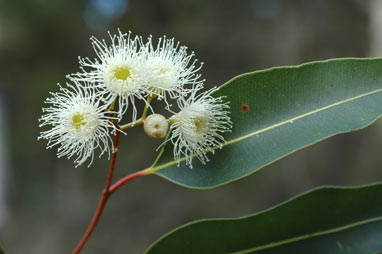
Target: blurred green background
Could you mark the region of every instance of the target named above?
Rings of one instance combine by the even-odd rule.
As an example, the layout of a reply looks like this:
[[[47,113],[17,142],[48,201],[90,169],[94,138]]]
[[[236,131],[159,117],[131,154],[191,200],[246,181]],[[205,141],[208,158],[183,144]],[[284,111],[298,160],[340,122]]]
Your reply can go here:
[[[37,120],[40,116],[44,100],[51,91],[57,91],[56,83],[66,83],[65,75],[79,70],[77,56],[95,57],[88,37],[107,38],[107,29],[114,33],[117,29],[146,37],[151,34],[156,38],[163,35],[175,38],[195,52],[199,61],[204,62],[202,73],[208,87],[221,84],[241,73],[282,65],[294,65],[310,61],[341,57],[355,57],[382,56],[382,0],[295,0],[187,1],[101,0],[0,0],[0,244],[7,253],[70,253],[81,238],[97,205],[108,171],[106,156],[96,160],[90,167],[75,168],[73,162],[65,158],[57,159],[54,149],[46,150],[46,141],[36,141],[40,131]],[[378,121],[371,126],[358,132],[340,135],[289,156],[242,180],[211,190],[198,191],[186,189],[155,176],[150,176],[133,181],[112,196],[95,231],[82,253],[142,253],[153,241],[176,226],[201,218],[243,216],[268,208],[297,194],[317,186],[329,184],[342,185],[358,185],[382,180],[382,120]],[[136,128],[122,138],[115,179],[151,165],[160,141],[148,139],[141,128]]]

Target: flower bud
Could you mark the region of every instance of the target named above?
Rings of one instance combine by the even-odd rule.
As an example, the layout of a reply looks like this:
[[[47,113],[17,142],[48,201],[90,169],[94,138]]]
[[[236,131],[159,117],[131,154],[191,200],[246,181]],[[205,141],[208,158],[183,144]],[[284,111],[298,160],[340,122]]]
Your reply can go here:
[[[145,119],[144,124],[144,130],[147,135],[154,138],[163,138],[166,136],[169,127],[167,119],[162,115],[158,114],[152,114]]]

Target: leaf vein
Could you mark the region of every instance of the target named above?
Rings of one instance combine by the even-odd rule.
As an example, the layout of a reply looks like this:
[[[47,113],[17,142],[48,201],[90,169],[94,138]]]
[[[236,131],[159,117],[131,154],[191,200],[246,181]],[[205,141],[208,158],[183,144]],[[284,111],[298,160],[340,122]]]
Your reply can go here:
[[[303,235],[288,239],[279,241],[264,245],[234,252],[230,253],[231,254],[243,254],[250,253],[256,251],[267,249],[287,244],[316,237],[319,236],[326,235],[339,232],[342,231],[359,226],[370,223],[376,222],[380,220],[381,222],[382,220],[382,216],[359,221],[351,224],[350,224],[339,227],[326,230],[312,233]]]
[[[378,90],[371,91],[367,93],[363,94],[343,100],[326,106],[306,113],[287,120],[281,122],[262,129],[245,135],[231,140],[223,144],[223,146],[229,145],[248,138],[255,135],[265,132],[278,127],[286,124],[303,118],[314,114],[334,107],[340,105],[344,104],[351,101],[355,100],[380,92],[382,92],[382,89],[376,89]]]
[[[283,121],[272,125],[268,127],[255,131],[239,137],[238,138],[234,138],[226,142],[220,146],[216,146],[211,148],[211,150],[207,150],[196,154],[192,154],[191,156],[194,157],[200,154],[203,154],[211,151],[212,150],[216,150],[218,149],[232,144],[246,139],[259,134],[273,129],[303,118],[325,110],[359,99],[365,97],[378,93],[382,92],[382,89],[377,89],[357,96],[348,98],[346,99],[317,109],[303,114]],[[154,163],[150,168],[146,169],[152,173],[162,169],[176,164],[178,161],[171,161],[158,166],[157,167]],[[182,162],[186,160],[186,157],[182,157],[179,161]]]

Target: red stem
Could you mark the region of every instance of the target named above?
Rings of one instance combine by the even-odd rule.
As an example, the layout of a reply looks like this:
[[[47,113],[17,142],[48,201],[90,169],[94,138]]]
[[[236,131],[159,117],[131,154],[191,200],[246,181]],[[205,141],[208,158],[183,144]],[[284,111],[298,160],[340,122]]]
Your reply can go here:
[[[84,246],[89,238],[98,222],[107,201],[111,193],[110,193],[109,189],[113,175],[116,161],[118,152],[120,133],[119,131],[116,131],[114,138],[114,149],[113,153],[109,172],[106,184],[101,197],[99,204],[91,222],[86,232],[79,243],[76,248],[73,252],[73,254],[78,254]]]
[[[90,224],[86,232],[76,248],[73,252],[73,254],[78,254],[85,245],[97,224],[104,208],[108,199],[111,194],[123,185],[128,182],[136,178],[149,174],[149,172],[145,170],[140,171],[129,175],[121,179],[111,186],[111,183],[114,171],[118,151],[120,132],[117,131],[114,137],[114,153],[113,153],[109,172],[106,184],[101,197],[99,204]]]
[[[83,248],[90,236],[98,222],[102,212],[108,199],[109,195],[107,192],[103,191],[100,202],[89,226],[86,232],[80,242],[77,246],[75,250],[74,249],[73,254],[77,254],[80,253],[81,249]]]
[[[110,191],[108,191],[111,184],[112,179],[114,171],[116,161],[119,147],[120,133],[119,131],[116,131],[114,138],[114,154],[113,152],[111,163],[109,172],[107,181],[105,186],[105,190],[104,191],[108,193]]]
[[[111,194],[123,185],[128,182],[132,180],[141,176],[143,176],[147,175],[146,171],[142,170],[143,171],[136,172],[122,178],[112,185],[109,189],[109,193]]]

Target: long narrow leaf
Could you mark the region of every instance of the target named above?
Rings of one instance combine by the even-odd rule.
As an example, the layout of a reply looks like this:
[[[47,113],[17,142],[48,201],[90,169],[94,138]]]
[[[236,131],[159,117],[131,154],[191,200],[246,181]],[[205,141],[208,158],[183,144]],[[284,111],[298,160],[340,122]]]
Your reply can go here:
[[[358,187],[322,187],[305,193],[269,210],[247,217],[232,219],[209,219],[190,223],[176,229],[155,242],[147,251],[148,254],[165,253],[179,253],[186,254],[196,253],[201,254],[206,253],[234,253],[238,254],[251,253],[283,254],[287,253],[300,254],[333,254],[346,253],[363,254],[380,253],[382,249],[382,183]]]
[[[382,113],[382,59],[355,59],[349,58],[309,63],[298,66],[273,68],[268,70],[250,73],[239,76],[226,83],[213,95],[218,96],[225,95],[230,102],[233,125],[232,133],[226,135],[227,142],[223,145],[223,149],[216,148],[216,155],[209,154],[210,161],[207,165],[203,165],[194,158],[193,169],[189,169],[183,161],[178,168],[173,158],[173,146],[169,143],[153,169],[158,169],[157,174],[175,183],[191,188],[212,188],[238,179],[248,175],[279,159],[300,149],[337,134],[361,129],[373,123]]]

